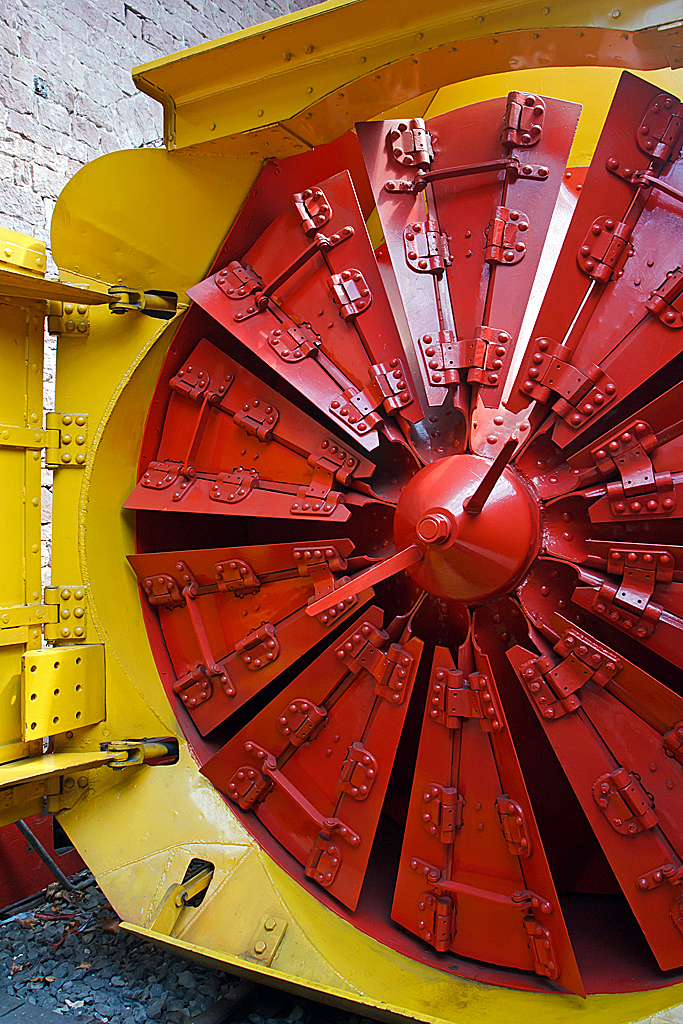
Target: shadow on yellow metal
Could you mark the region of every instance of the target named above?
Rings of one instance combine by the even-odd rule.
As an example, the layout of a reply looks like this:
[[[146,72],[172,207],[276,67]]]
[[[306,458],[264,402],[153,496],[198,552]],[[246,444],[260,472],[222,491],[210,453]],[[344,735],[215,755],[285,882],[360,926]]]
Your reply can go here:
[[[88,775],[88,787],[60,819],[128,928],[190,958],[375,1016],[476,1024],[485,1018],[511,1022],[622,1024],[647,1018],[683,1000],[683,986],[622,995],[578,997],[504,990],[434,971],[362,935],[304,891],[264,855],[199,770],[181,738],[179,762],[165,767],[97,768],[100,743],[142,736],[180,735],[148,646],[136,581],[125,560],[134,547],[132,514],[120,509],[136,480],[137,456],[151,394],[184,306],[184,291],[204,274],[267,156],[283,157],[334,139],[358,120],[380,116],[388,110],[422,116],[524,87],[585,102],[587,112],[576,139],[574,163],[587,164],[621,67],[637,68],[672,91],[681,92],[683,31],[679,0],[648,6],[631,1],[598,9],[581,1],[554,6],[505,2],[496,6],[436,0],[427,5],[395,2],[389,19],[385,0],[333,0],[308,10],[136,69],[136,84],[164,104],[167,149],[114,152],[80,170],[60,196],[53,221],[53,250],[64,286],[88,285],[95,294],[112,285],[177,292],[179,315],[165,323],[134,312],[114,317],[106,305],[92,305],[89,333],[59,336],[56,411],[81,413],[88,417],[88,446],[82,469],[59,467],[54,475],[53,583],[83,586],[88,600],[89,642],[105,645],[106,720],[54,734],[55,757],[72,757]],[[5,495],[27,493],[26,513],[6,505],[8,604],[39,603],[40,453],[27,449],[0,449],[7,466]],[[42,305],[38,297],[14,305],[0,302],[4,378],[15,380],[2,394],[9,425],[42,427],[40,387]],[[151,928],[169,888],[181,883],[192,858],[211,863],[214,871],[200,907],[182,907],[165,937]],[[8,707],[20,702],[20,658],[11,647],[0,647],[2,695]],[[0,737],[28,778],[41,752],[22,741],[20,709],[16,706],[16,730]],[[270,965],[253,960],[254,936],[270,916],[279,923],[281,938]],[[16,644],[40,646],[40,626],[20,626]],[[26,377],[30,423],[23,420],[25,398],[16,394],[17,373]],[[11,337],[22,339],[14,368]]]

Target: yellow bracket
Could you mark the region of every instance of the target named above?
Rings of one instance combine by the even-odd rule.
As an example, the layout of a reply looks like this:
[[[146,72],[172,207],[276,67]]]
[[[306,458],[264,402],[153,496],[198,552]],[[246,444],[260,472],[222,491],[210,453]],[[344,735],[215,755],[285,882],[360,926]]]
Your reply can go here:
[[[105,670],[104,645],[62,646],[27,652],[23,658],[22,687],[22,740],[27,740],[58,734],[98,723],[105,718]]]
[[[44,593],[44,601],[46,606],[56,606],[58,611],[57,618],[45,626],[44,634],[46,640],[57,641],[85,640],[87,633],[87,620],[88,602],[85,590],[81,585],[75,586],[54,586],[46,587]]]
[[[202,870],[185,882],[172,885],[166,892],[157,909],[150,928],[155,932],[164,935],[170,935],[176,925],[182,910],[190,899],[207,889],[212,879],[214,871],[214,867],[209,867]]]
[[[175,737],[148,739],[112,741],[101,744],[101,749],[110,752],[109,766],[114,769],[120,769],[144,764],[155,760],[173,757],[177,760],[178,752],[178,743]]]
[[[86,460],[88,433],[88,414],[80,414],[49,412],[46,415],[46,425],[49,437],[48,445],[46,449],[45,462],[47,467],[52,469],[70,467],[82,468]]]
[[[0,447],[4,447],[24,449],[41,449],[47,446],[49,437],[47,430],[18,426],[0,424]]]
[[[279,948],[287,928],[287,921],[266,914],[251,939],[249,947],[242,955],[243,959],[269,966],[271,965]]]
[[[50,334],[59,336],[73,334],[78,334],[86,337],[90,331],[90,319],[89,308],[86,303],[63,302],[51,300],[48,307],[47,329]]]
[[[88,791],[89,781],[84,772],[107,764],[110,755],[98,751],[93,753],[82,752],[78,753],[63,752],[23,759],[4,765],[0,765],[0,827],[27,816],[47,810],[53,813],[74,805]]]

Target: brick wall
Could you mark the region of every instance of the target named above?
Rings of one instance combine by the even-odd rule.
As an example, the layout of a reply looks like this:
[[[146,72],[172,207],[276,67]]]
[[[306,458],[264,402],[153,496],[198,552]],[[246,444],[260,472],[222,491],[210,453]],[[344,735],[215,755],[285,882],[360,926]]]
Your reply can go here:
[[[131,67],[313,4],[316,0],[63,0],[0,0],[0,224],[49,242],[49,227],[55,201],[67,181],[85,163],[112,150],[162,144],[162,106],[136,90],[131,79]],[[45,582],[49,582],[51,491],[51,474],[45,474],[43,489],[43,561]],[[54,399],[54,346],[49,338],[46,347],[45,405],[51,409]],[[49,260],[48,272],[55,271]]]

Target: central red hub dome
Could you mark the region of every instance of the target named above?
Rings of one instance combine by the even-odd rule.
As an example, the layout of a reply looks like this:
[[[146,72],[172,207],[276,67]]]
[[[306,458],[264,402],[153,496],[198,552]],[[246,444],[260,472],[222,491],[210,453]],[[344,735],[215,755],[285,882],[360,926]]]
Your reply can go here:
[[[419,471],[406,486],[398,503],[394,523],[394,536],[398,551],[416,543],[424,552],[422,560],[408,570],[415,581],[432,595],[475,604],[502,593],[509,593],[537,553],[540,532],[538,509],[529,490],[513,469],[506,467],[496,482],[480,513],[475,515],[464,512],[463,504],[475,491],[491,465],[489,460],[473,455],[457,455],[433,463]]]

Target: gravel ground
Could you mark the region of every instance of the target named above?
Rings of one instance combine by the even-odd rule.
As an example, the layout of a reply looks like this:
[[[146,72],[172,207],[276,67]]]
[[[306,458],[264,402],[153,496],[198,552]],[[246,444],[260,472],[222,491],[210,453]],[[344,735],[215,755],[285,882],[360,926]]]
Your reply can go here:
[[[56,883],[48,888],[47,900],[14,918],[0,921],[0,992],[19,997],[86,1024],[105,1021],[115,1024],[187,1024],[234,989],[237,978],[174,958],[138,937],[117,929],[116,914],[96,885],[74,894],[63,890]],[[258,986],[231,1020],[244,1024],[373,1024],[365,1019]],[[85,873],[71,881],[89,877]]]

